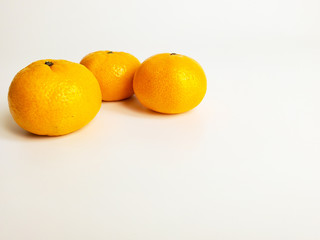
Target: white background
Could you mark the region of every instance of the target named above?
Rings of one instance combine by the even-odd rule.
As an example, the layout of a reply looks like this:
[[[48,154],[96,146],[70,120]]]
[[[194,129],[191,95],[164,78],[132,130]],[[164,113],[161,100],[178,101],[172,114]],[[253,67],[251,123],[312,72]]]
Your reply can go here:
[[[0,0],[0,98],[0,240],[7,240],[106,240],[221,240],[268,240],[273,239],[320,240],[320,174],[320,116],[319,112],[320,66],[320,2],[316,0],[230,0],[156,1],[138,0],[88,1]],[[205,99],[197,108],[185,114],[168,116],[154,113],[143,108],[134,97],[125,101],[103,104],[99,114],[89,125],[74,133],[61,137],[41,137],[29,134],[18,127],[10,116],[7,105],[7,93],[11,80],[18,71],[33,61],[46,58],[64,59],[79,62],[84,55],[95,50],[127,51],[142,60],[152,55],[163,52],[175,52],[195,58],[203,67],[207,75],[208,89]]]

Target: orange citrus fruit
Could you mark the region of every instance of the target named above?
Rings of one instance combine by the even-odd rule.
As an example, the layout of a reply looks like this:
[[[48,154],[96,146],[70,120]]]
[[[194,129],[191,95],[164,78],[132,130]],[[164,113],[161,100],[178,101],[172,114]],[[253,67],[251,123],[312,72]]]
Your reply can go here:
[[[201,66],[193,59],[179,54],[171,53],[161,53],[153,56],[144,61],[138,69],[135,74],[133,82],[134,93],[142,104],[146,107],[157,112],[171,114],[180,113],[185,112],[194,108],[201,102],[205,95],[207,86],[206,76]]]
[[[49,59],[37,61],[29,65],[17,73],[10,86],[8,96],[8,100],[10,111],[16,123],[29,132],[40,135],[44,135],[55,136],[67,134],[80,129],[92,120],[98,112],[101,106],[101,92],[98,82],[92,73],[86,68],[83,65],[63,60],[56,60]]]
[[[87,55],[82,59],[80,63],[87,67],[95,76],[99,82],[101,88],[102,96],[103,101],[115,101],[122,100],[128,98],[133,95],[133,90],[132,83],[134,74],[140,64],[139,60],[131,54],[123,52],[101,51],[97,51]]]

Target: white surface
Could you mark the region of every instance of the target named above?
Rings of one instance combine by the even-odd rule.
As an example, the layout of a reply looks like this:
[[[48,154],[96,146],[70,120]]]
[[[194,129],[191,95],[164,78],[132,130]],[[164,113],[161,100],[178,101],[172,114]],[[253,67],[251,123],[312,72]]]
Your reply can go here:
[[[1,96],[0,109],[0,240],[85,240],[89,239],[132,240],[185,240],[190,239],[257,240],[269,239],[311,240],[320,239],[319,149],[320,137],[319,91],[320,67],[320,19],[319,14],[320,4],[318,0],[224,1],[96,1],[33,1],[1,0],[0,5],[0,92]],[[115,103],[104,103],[98,115],[88,126],[70,135],[52,138],[34,136],[20,129],[10,117],[7,105],[7,91],[14,74],[33,61],[44,58],[60,58],[78,62],[86,53],[101,49],[131,52],[142,61],[151,55],[162,52],[177,52],[195,58],[203,67],[208,77],[208,90],[204,101],[195,109],[185,114],[170,116],[157,114],[144,109],[135,98]]]

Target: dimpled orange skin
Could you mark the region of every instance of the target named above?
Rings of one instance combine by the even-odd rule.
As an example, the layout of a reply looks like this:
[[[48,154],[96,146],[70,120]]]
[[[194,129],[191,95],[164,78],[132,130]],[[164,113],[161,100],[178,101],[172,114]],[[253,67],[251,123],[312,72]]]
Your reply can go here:
[[[132,83],[135,71],[136,71],[140,64],[139,60],[132,55],[128,53],[122,52],[102,51],[98,51],[89,54],[82,59],[80,63],[87,67],[95,76],[98,80],[101,88],[102,96],[103,101],[115,101],[122,100],[128,98],[133,95],[133,90]]]
[[[36,61],[20,71],[14,78],[10,86],[8,96],[8,100],[10,111],[16,123],[24,129],[32,133],[39,135],[57,136],[68,134],[81,128],[90,122],[98,112],[101,106],[101,93],[99,85],[93,74],[86,68],[83,65],[63,60],[56,60],[49,59]]]
[[[198,105],[201,102],[205,95],[207,87],[207,82],[205,74],[201,66],[194,59],[178,54],[163,53],[152,56],[143,62],[135,74],[133,85],[135,94],[141,103],[146,107],[157,112],[169,114],[183,113],[192,109]]]

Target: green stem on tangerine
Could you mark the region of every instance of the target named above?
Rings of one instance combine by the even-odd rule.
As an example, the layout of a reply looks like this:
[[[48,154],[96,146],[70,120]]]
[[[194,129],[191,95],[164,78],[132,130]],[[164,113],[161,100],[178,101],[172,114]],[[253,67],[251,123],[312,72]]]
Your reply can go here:
[[[51,67],[53,64],[52,62],[48,61],[46,61],[45,64]]]

